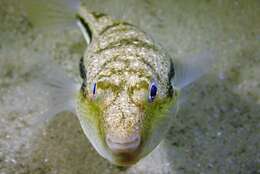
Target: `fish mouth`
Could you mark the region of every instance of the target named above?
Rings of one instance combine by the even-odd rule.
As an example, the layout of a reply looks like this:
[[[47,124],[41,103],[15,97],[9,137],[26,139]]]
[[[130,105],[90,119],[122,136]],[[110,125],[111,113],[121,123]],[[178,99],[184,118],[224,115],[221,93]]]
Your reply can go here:
[[[116,154],[125,153],[131,153],[136,151],[139,147],[141,143],[141,139],[140,135],[136,134],[130,137],[125,139],[115,138],[111,136],[107,135],[106,138],[106,143],[111,151]]]

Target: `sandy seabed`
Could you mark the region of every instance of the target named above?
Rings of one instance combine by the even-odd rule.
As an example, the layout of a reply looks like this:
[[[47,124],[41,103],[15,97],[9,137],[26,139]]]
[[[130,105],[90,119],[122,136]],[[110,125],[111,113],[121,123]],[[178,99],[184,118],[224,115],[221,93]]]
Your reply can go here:
[[[43,32],[33,32],[33,27],[27,18],[19,0],[0,0],[0,174],[58,174],[113,173],[190,174],[255,174],[260,173],[260,51],[260,1],[254,0],[232,0],[228,1],[220,0],[183,1],[173,0],[154,1],[150,0],[136,0],[130,1],[106,0],[83,1],[90,9],[107,13],[115,17],[121,17],[137,25],[152,36],[155,40],[166,48],[172,57],[179,58],[190,56],[204,50],[211,49],[215,50],[216,61],[209,73],[194,83],[185,93],[188,97],[180,109],[164,142],[148,156],[137,164],[127,169],[119,168],[112,165],[97,154],[86,138],[75,115],[68,112],[60,113],[42,125],[38,118],[48,107],[48,90],[42,89],[35,79],[39,73],[51,64],[55,64],[64,69],[70,77],[78,78],[78,62],[84,51],[85,45],[80,30],[72,28],[68,30],[58,31],[47,29]],[[43,56],[49,56],[49,61],[44,62],[40,61]]]

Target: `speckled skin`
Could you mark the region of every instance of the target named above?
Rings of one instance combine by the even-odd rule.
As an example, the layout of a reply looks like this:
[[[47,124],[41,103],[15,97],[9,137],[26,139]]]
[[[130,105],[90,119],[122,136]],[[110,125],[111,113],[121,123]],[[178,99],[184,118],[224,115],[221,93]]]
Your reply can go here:
[[[35,66],[35,62],[39,62],[39,49],[44,53],[50,53],[50,58],[54,58],[57,68],[66,68],[69,76],[78,78],[78,64],[85,45],[78,29],[67,32],[60,30],[58,34],[51,29],[43,36],[36,32],[33,36],[24,35],[32,32],[31,26],[20,7],[20,1],[1,0],[0,13],[0,33],[11,36],[10,42],[4,42],[1,36],[0,68],[1,73],[0,84],[0,116],[0,172],[8,174],[32,174],[41,173],[84,174],[88,173],[127,174],[154,173],[158,174],[195,173],[218,174],[235,174],[239,173],[248,174],[259,173],[259,134],[260,92],[259,88],[260,82],[260,40],[256,40],[255,36],[260,35],[259,10],[260,1],[210,1],[206,0],[196,1],[151,1],[143,0],[125,1],[111,0],[107,1],[101,0],[81,1],[86,3],[88,8],[105,11],[114,16],[123,16],[127,12],[127,19],[132,21],[150,34],[155,35],[154,39],[163,43],[165,48],[176,58],[183,57],[201,50],[206,47],[216,48],[218,53],[218,60],[224,60],[214,65],[213,71],[194,84],[190,91],[190,96],[174,120],[166,138],[168,146],[154,151],[146,158],[127,170],[121,170],[98,155],[91,146],[81,130],[79,122],[71,113],[61,112],[44,126],[44,131],[36,131],[32,128],[31,117],[39,115],[47,109],[44,103],[50,102],[31,81],[35,79],[35,74],[39,73],[39,68],[30,68]],[[129,9],[121,12],[118,3]],[[19,44],[16,49],[12,49],[9,44]],[[40,68],[49,67],[49,62],[47,63]],[[137,18],[141,18],[142,23],[140,24]]]
[[[158,101],[158,105],[167,104],[165,113],[171,109],[168,105],[172,105],[175,98],[174,91],[171,85],[170,81],[174,74],[173,65],[170,58],[142,31],[138,29],[133,25],[120,21],[116,21],[107,15],[94,13],[88,13],[83,6],[80,10],[79,15],[90,28],[92,35],[91,41],[85,53],[83,62],[86,75],[79,96],[77,111],[82,126],[86,134],[94,146],[101,155],[115,163],[121,165],[126,165],[134,163],[142,156],[141,153],[145,154],[157,145],[161,139],[157,137],[157,141],[153,142],[154,145],[147,145],[146,142],[149,139],[147,134],[151,134],[152,124],[151,118],[153,115],[146,114],[147,108],[152,107],[153,102]],[[119,160],[107,156],[122,156],[122,154],[114,154],[107,150],[107,146],[104,139],[108,135],[121,142],[127,141],[136,134],[141,135],[142,146],[136,152],[132,152],[130,156],[124,157],[119,157]],[[147,103],[149,95],[151,83],[155,83],[158,89],[155,101]],[[96,94],[93,94],[93,85],[96,84]],[[144,146],[150,146],[150,148],[145,150]],[[89,107],[95,105],[95,109]],[[165,124],[165,128],[169,127]]]

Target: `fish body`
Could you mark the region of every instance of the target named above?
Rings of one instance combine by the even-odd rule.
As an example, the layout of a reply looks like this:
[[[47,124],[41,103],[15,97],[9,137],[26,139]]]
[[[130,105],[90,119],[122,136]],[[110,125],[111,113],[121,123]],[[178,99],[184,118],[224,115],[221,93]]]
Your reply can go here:
[[[44,0],[35,1],[31,0],[24,0],[29,15],[28,15],[35,27],[48,26],[54,24],[63,28],[65,24],[77,23],[88,45],[84,55],[79,62],[79,69],[82,79],[81,88],[72,87],[77,85],[73,84],[68,80],[63,80],[67,83],[60,83],[61,79],[57,72],[51,78],[56,78],[60,88],[66,88],[66,95],[60,94],[55,90],[55,101],[62,101],[52,107],[59,106],[66,100],[70,103],[74,103],[74,107],[81,126],[85,134],[93,146],[99,154],[114,164],[122,166],[128,166],[134,164],[151,152],[161,141],[171,126],[172,120],[177,112],[179,104],[180,90],[207,72],[211,63],[211,57],[208,53],[195,56],[189,59],[183,59],[178,61],[171,58],[151,37],[134,25],[124,21],[116,20],[105,14],[93,12],[91,12],[84,6],[80,5],[79,1],[65,0],[58,1],[54,0],[48,0],[47,6]],[[66,107],[72,105],[66,105],[59,111],[68,110]],[[45,18],[49,15],[52,18]]]
[[[169,118],[173,118],[176,107],[177,93],[171,84],[171,80],[174,75],[174,66],[171,58],[158,46],[154,42],[148,35],[133,25],[123,21],[114,20],[105,14],[89,13],[83,6],[78,14],[81,22],[85,22],[93,33],[92,37],[83,59],[83,64],[86,75],[81,90],[78,94],[77,99],[77,114],[84,131],[92,144],[102,156],[119,165],[128,165],[136,162],[157,146],[163,136],[157,136],[157,132],[166,132],[169,123]],[[155,98],[151,101],[149,97],[152,84],[156,85],[157,90]],[[93,87],[95,87],[95,94],[93,94]],[[88,22],[93,20],[93,23]],[[160,127],[155,125],[161,125]]]

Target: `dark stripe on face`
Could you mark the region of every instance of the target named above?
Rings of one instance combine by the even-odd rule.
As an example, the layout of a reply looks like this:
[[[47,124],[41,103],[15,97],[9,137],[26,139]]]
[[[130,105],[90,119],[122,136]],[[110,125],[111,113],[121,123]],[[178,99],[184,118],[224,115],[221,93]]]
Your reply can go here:
[[[129,87],[127,91],[129,98],[131,102],[132,103],[139,108],[143,109],[142,103],[138,103],[140,102],[134,100],[133,97],[135,91],[138,91],[143,89],[144,90],[148,90],[149,84],[148,82],[147,84],[147,81],[142,80],[138,82],[133,86]]]
[[[154,51],[158,51],[158,50],[154,45],[138,39],[139,38],[123,38],[123,39],[110,43],[109,45],[104,48],[102,48],[96,51],[95,53],[97,53],[97,54],[110,49],[123,47],[124,46],[134,46],[138,48],[142,48],[151,49]]]
[[[112,101],[106,106],[105,107],[104,109],[106,109],[106,108],[111,106],[116,100],[119,96],[120,92],[123,88],[123,85],[124,87],[126,82],[125,81],[121,81],[119,85],[116,85],[107,80],[103,80],[105,81],[101,81],[97,82],[97,88],[98,88],[105,91],[110,90],[112,90],[110,91],[114,94],[113,97]]]
[[[119,27],[117,28],[116,28],[110,31],[111,32],[106,32],[108,35],[108,33],[111,34],[113,33],[117,35],[117,34],[122,33],[127,34],[127,32],[132,31],[134,30],[128,27]]]
[[[151,69],[153,74],[156,75],[157,80],[160,81],[161,81],[161,79],[155,68],[147,61],[146,62],[145,58],[141,57],[139,57],[141,62],[142,62]]]
[[[109,104],[105,106],[105,108],[110,107],[117,99],[118,98],[121,91],[124,90],[124,86],[126,85],[126,81],[125,80],[121,81],[119,85],[116,85],[112,83],[108,80],[103,80],[105,81],[100,81],[96,84],[100,87],[99,88],[106,91],[107,90],[111,90],[111,93],[112,91],[114,95],[112,101],[108,103]],[[141,80],[137,82],[136,81],[135,85],[131,86],[127,88],[127,93],[130,100],[135,106],[140,107],[142,106],[141,103],[134,101],[132,97],[135,91],[143,90],[147,90],[149,86],[149,84],[148,82],[144,80]]]
[[[105,67],[106,69],[106,67],[109,63],[116,62],[118,61],[123,62],[127,65],[129,65],[129,60],[127,59],[122,59],[118,56],[120,55],[116,55],[114,56],[110,59],[109,59],[100,66],[100,71],[98,73],[104,69]]]
[[[120,91],[120,84],[119,86],[114,84],[109,81],[98,81],[97,83],[97,87],[100,89],[105,90],[110,89],[114,92],[116,92]]]
[[[130,89],[134,91],[137,90],[141,90],[142,89],[147,90],[149,86],[148,82],[144,80],[141,80],[136,83],[135,84],[135,85],[130,87]]]
[[[120,21],[121,22],[116,22],[111,25],[106,26],[99,34],[102,35],[108,31],[109,30],[118,26],[135,26],[129,23]]]
[[[146,70],[144,69],[127,69],[129,70],[121,69],[117,69],[111,68],[113,69],[109,69],[109,74],[100,75],[98,76],[98,80],[100,80],[102,78],[107,77],[111,77],[113,75],[121,75],[125,72],[129,72],[127,73],[138,75],[140,77],[144,77],[150,79],[151,77],[151,76],[147,74],[146,76]]]
[[[101,73],[100,72],[104,70],[109,63],[112,63],[117,61],[124,62],[126,66],[130,67],[130,59],[123,59],[118,56],[120,55],[115,55],[117,56],[114,56],[110,59],[109,59],[100,66],[100,69],[97,73],[97,75]],[[161,81],[161,79],[155,68],[147,61],[146,62],[145,58],[139,55],[135,55],[136,59],[137,57],[136,61],[139,61],[145,64],[152,72],[156,77],[158,81]],[[100,78],[101,77],[109,77],[114,74],[110,74],[108,75],[100,75],[99,80]],[[146,75],[145,77],[147,77]]]
[[[94,18],[98,20],[99,19],[105,16],[107,16],[107,15],[103,13],[94,12],[90,13],[92,14]]]

